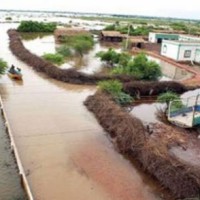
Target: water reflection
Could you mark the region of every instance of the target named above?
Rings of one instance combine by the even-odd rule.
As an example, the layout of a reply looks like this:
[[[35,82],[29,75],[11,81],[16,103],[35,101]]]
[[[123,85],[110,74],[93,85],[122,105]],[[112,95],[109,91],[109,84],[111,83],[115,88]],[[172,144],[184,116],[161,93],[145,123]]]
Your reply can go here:
[[[20,34],[22,38],[22,39],[27,41],[37,39],[37,38],[42,39],[43,37],[53,35],[50,33],[22,33],[24,32],[20,33]]]
[[[72,67],[76,68],[82,72],[90,74],[98,73],[102,73],[109,72],[109,68],[105,67],[105,64],[102,63],[99,58],[95,57],[96,53],[100,51],[105,51],[109,49],[110,48],[114,48],[118,51],[120,51],[120,45],[118,44],[106,43],[100,43],[98,42],[98,38],[95,38],[95,44],[92,50],[91,50],[86,54],[83,55],[83,57],[77,57],[68,58],[65,64],[64,64],[60,66],[59,67],[67,69]],[[26,48],[30,50],[32,52],[40,56],[44,54],[45,53],[56,53],[56,48],[60,46],[56,44],[53,35],[47,35],[49,36],[42,35],[42,36],[32,40],[24,40],[23,42]],[[155,61],[161,66],[163,74],[162,80],[184,80],[192,77],[193,74],[190,73],[182,69],[176,67],[166,62],[150,56],[148,58]]]

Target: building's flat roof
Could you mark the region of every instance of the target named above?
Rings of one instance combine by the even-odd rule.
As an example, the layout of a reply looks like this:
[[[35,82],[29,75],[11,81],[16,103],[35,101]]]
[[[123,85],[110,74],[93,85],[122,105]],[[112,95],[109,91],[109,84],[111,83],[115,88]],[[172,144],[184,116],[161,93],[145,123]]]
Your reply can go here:
[[[196,38],[200,39],[200,37],[196,35],[182,34],[178,35],[182,37]]]
[[[200,41],[199,40],[195,41],[187,41],[173,40],[163,40],[163,44],[164,43],[176,44],[177,46],[177,44],[190,45],[200,45]]]
[[[127,34],[122,34],[118,31],[103,31],[101,32],[103,36],[112,37],[127,37]]]
[[[172,33],[158,32],[149,32],[157,35],[161,34],[159,35],[174,35],[178,36],[180,34],[176,33]]]

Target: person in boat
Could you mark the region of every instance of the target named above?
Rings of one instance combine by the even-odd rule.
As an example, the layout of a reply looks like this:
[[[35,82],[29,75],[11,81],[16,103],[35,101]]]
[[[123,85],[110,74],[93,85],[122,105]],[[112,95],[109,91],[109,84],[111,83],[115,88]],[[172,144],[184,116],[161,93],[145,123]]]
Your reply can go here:
[[[13,65],[12,64],[9,70],[9,73],[14,74],[16,73],[15,66]]]
[[[14,65],[11,65],[11,68],[9,69],[9,73],[14,74],[20,74],[21,76],[21,69],[19,68],[16,69]]]
[[[21,68],[17,68],[16,73],[21,75]]]

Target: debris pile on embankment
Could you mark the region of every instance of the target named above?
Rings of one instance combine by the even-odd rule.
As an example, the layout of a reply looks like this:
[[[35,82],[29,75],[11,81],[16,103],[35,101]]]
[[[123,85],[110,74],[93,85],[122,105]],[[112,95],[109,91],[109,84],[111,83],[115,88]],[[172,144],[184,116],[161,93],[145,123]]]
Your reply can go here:
[[[73,68],[69,69],[62,69],[54,65],[40,57],[36,55],[31,53],[30,51],[25,48],[21,40],[20,34],[15,30],[11,28],[8,32],[8,33],[10,40],[10,45],[9,43],[10,48],[14,55],[15,55],[21,60],[33,67],[33,69],[34,69],[40,72],[43,72],[52,78],[62,81],[71,83],[80,84],[95,84],[99,81],[104,80],[117,79],[123,82],[130,81],[134,79],[133,77],[121,75],[115,76],[91,75],[80,72]]]
[[[200,187],[200,174],[199,170],[197,170],[183,163],[169,155],[168,151],[165,150],[169,147],[164,146],[165,142],[162,143],[163,140],[155,140],[153,134],[148,136],[147,131],[140,120],[130,115],[124,111],[118,105],[113,102],[111,97],[106,94],[101,92],[97,92],[94,96],[89,96],[85,102],[85,104],[89,110],[93,112],[101,125],[111,136],[115,138],[116,144],[121,152],[127,153],[132,156],[140,162],[143,168],[156,178],[164,187],[169,189],[175,197],[180,198],[189,198],[198,196],[199,191]]]
[[[189,88],[180,83],[173,81],[160,81],[162,82],[154,81],[131,81],[133,82],[124,83],[123,89],[124,91],[132,96],[139,96],[137,95],[143,96],[158,95],[162,93],[164,93],[168,91],[174,92],[180,94],[184,93],[185,92],[189,90],[187,89],[195,89],[193,88]]]

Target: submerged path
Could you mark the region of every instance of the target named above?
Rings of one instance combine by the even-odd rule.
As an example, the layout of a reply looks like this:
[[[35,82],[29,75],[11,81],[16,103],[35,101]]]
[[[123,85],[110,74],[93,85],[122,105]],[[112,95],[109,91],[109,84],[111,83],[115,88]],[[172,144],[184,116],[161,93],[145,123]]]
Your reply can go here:
[[[106,134],[90,112],[84,107],[83,102],[87,96],[95,92],[96,88],[87,86],[76,86],[60,82],[47,78],[45,75],[34,72],[30,67],[18,60],[8,49],[8,39],[6,33],[6,28],[1,38],[3,42],[0,48],[0,56],[12,64],[22,68],[24,78],[22,83],[11,80],[5,75],[0,80],[0,93],[2,97],[5,109],[24,168],[34,196],[36,200],[64,200],[68,199],[77,200],[105,200],[109,199],[114,200],[153,200],[158,199],[156,188],[135,169],[130,162],[123,158],[113,147]]]

